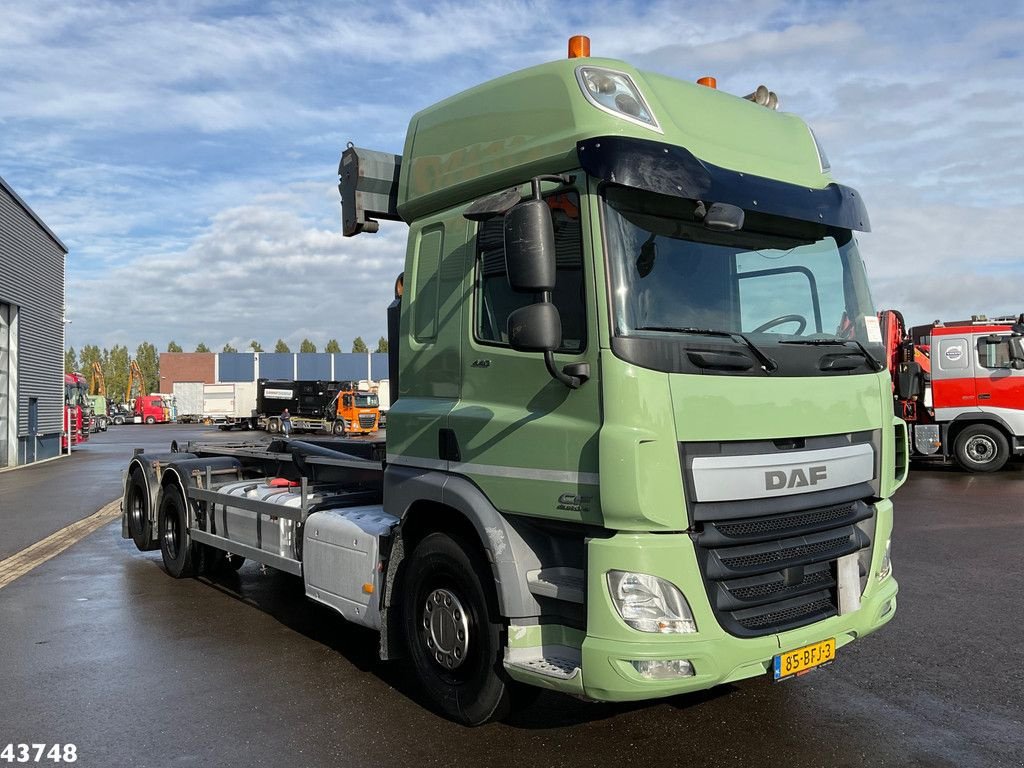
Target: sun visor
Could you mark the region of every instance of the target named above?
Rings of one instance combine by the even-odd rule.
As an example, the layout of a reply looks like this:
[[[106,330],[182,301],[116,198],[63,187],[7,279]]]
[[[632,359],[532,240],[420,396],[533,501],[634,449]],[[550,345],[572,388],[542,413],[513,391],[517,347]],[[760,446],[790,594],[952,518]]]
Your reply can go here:
[[[864,232],[870,231],[870,222],[859,193],[851,188],[834,182],[823,188],[815,189],[723,168],[702,161],[682,147],[649,140],[615,136],[605,136],[577,142],[577,150],[581,167],[590,176],[620,185],[691,200],[730,203],[746,210]]]

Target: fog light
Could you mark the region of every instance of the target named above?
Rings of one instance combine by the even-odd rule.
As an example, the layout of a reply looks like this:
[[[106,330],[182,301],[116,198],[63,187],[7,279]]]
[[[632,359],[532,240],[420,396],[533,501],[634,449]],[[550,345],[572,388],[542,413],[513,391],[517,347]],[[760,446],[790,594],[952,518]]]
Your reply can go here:
[[[631,664],[642,677],[652,680],[666,680],[694,676],[694,670],[690,660],[632,660]]]
[[[883,557],[879,570],[878,577],[877,576],[879,582],[883,581],[892,575],[891,551],[891,538],[887,540]]]

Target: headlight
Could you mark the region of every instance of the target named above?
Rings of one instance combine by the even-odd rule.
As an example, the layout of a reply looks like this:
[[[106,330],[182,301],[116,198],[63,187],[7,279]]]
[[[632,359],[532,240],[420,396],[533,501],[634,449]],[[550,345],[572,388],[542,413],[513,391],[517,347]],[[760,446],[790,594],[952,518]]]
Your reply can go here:
[[[891,538],[887,540],[881,565],[879,569],[878,580],[880,582],[891,576],[892,572],[891,553]]]
[[[655,633],[695,633],[697,628],[687,601],[677,587],[669,581],[648,574],[618,571],[608,571],[608,585],[613,604],[620,616],[626,624],[640,631]]]
[[[583,66],[576,70],[578,82],[584,95],[590,103],[602,110],[621,118],[661,132],[659,125],[652,112],[638,88],[627,74],[608,69]]]

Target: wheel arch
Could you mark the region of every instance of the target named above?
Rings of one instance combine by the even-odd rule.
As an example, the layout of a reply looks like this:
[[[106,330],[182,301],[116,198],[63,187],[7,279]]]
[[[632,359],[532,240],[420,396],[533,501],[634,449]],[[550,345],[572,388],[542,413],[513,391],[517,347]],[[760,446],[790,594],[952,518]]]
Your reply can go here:
[[[446,532],[472,544],[492,574],[500,614],[507,618],[533,617],[541,615],[541,606],[528,588],[525,575],[529,571],[541,568],[541,555],[524,538],[514,524],[494,507],[480,489],[467,479],[442,472],[394,465],[389,465],[385,473],[385,495],[388,512],[401,518],[388,560],[384,598],[382,606],[381,657],[387,659],[404,655],[401,638],[400,601],[402,593],[403,561],[426,535],[436,532]]]

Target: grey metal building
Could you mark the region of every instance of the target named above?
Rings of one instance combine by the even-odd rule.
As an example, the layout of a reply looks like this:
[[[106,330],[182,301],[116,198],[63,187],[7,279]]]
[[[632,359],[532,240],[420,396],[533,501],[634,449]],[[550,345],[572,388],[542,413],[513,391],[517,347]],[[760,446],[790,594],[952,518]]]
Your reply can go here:
[[[65,261],[68,250],[61,241],[0,176],[0,468],[24,464],[58,455],[60,451],[64,400],[63,366],[64,335]]]

